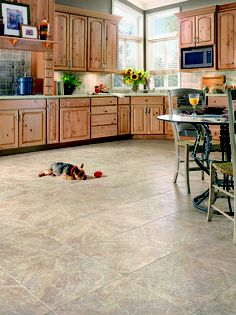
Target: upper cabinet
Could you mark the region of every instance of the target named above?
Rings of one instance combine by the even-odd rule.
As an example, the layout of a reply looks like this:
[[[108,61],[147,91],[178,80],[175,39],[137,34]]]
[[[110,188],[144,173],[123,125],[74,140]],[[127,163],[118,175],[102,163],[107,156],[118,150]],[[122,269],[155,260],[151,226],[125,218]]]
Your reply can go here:
[[[55,70],[77,70],[82,71],[86,70],[86,54],[87,32],[87,17],[77,15],[60,12],[55,12],[55,30],[54,35],[55,41],[54,58],[54,62]]]
[[[222,70],[223,69],[236,69],[236,7],[235,3],[230,5],[219,6],[218,21],[218,69]]]
[[[117,65],[118,43],[118,25],[115,21],[104,20],[96,18],[89,18],[88,21],[88,71],[102,71],[113,72],[117,70]]]
[[[55,70],[100,71],[113,72],[117,71],[118,39],[118,24],[120,17],[115,16],[108,14],[104,14],[60,5],[56,5],[54,38],[55,42],[54,57],[54,62]]]
[[[192,11],[182,12],[177,14],[179,21],[179,40],[180,48],[185,48],[199,46],[207,46],[215,44],[215,25],[216,25],[215,21],[216,17],[215,18],[216,5],[211,7],[205,8]]]

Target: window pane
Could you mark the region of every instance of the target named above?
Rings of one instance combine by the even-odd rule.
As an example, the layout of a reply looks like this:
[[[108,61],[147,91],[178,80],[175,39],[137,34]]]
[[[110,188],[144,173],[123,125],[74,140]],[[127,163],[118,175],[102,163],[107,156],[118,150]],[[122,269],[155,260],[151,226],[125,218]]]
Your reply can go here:
[[[151,31],[149,35],[153,37],[154,36],[166,35],[169,34],[174,33],[178,31],[178,24],[177,19],[175,16],[171,15],[171,16],[162,17],[154,16],[151,19]]]
[[[168,75],[168,87],[178,87],[178,75],[176,74],[174,75]]]
[[[153,70],[163,70],[174,69],[178,69],[178,65],[179,59],[178,54],[177,39],[173,39],[169,40],[165,40],[157,42],[151,43],[150,42],[151,58],[149,65],[150,69]]]
[[[164,88],[164,75],[159,75],[161,76],[154,76],[154,87],[157,88]]]
[[[126,50],[126,56],[125,67],[137,68],[138,63],[137,62],[138,44],[136,42],[132,41],[127,41]]]

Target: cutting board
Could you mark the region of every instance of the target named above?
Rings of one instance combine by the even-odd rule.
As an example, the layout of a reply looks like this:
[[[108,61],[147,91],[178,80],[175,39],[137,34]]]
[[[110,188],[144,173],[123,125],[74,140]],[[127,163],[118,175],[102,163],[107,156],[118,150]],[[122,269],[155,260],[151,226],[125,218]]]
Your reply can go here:
[[[203,76],[202,79],[202,88],[208,86],[209,88],[213,86],[214,85],[218,85],[222,86],[225,82],[225,76],[223,75],[219,76]]]

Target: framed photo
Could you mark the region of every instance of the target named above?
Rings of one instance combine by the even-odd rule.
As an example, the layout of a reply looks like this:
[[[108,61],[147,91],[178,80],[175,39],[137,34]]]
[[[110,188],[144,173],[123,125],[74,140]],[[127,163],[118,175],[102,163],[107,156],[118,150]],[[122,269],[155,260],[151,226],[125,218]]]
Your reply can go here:
[[[23,24],[27,25],[30,23],[29,16],[29,5],[24,4],[12,3],[5,1],[0,1],[1,16],[2,15],[3,16],[4,28],[4,35],[15,36],[20,36],[20,25]]]
[[[38,35],[37,37],[37,27],[28,25],[21,24],[20,31],[21,29],[21,37],[25,38],[36,39],[37,39]]]

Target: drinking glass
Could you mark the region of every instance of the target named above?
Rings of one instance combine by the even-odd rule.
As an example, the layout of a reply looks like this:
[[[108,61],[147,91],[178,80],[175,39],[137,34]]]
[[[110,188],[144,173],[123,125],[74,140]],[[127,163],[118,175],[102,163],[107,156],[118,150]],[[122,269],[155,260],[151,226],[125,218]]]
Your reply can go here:
[[[199,94],[190,94],[188,95],[189,97],[189,102],[192,106],[193,107],[193,111],[192,116],[194,117],[198,116],[197,115],[195,111],[197,104],[198,106],[199,98]]]

